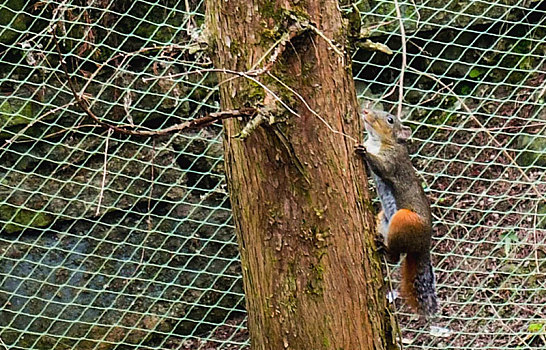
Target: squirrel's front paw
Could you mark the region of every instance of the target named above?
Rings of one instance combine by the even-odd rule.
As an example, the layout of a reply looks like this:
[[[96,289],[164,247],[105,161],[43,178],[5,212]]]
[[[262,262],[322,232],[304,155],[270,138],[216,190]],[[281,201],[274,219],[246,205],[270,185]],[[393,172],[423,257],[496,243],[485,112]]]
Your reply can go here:
[[[366,155],[367,151],[365,146],[361,144],[358,144],[354,146],[354,152],[359,155],[362,156]]]

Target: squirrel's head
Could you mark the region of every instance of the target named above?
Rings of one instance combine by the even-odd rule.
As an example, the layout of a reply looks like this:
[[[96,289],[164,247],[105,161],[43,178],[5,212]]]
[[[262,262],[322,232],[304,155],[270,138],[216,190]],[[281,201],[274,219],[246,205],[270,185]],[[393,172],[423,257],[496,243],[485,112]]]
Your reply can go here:
[[[384,143],[405,143],[411,134],[411,130],[409,127],[402,125],[401,121],[395,116],[383,111],[364,109],[362,112],[362,118],[364,122],[366,130],[371,138]]]

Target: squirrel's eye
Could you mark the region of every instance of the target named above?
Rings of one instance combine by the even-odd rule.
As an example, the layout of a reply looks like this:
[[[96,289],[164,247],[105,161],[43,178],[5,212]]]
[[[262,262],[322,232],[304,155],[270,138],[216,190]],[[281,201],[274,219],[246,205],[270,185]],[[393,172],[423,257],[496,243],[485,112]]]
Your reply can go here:
[[[390,117],[387,118],[387,122],[390,124],[393,124],[394,122],[394,121],[393,117],[388,116]]]

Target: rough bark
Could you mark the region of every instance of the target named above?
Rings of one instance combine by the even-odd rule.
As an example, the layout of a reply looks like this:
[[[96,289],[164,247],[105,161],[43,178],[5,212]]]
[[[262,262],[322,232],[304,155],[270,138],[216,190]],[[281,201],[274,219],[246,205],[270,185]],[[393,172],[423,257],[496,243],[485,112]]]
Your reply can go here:
[[[294,349],[298,350],[341,349],[384,349],[392,346],[391,324],[388,318],[379,259],[373,248],[373,219],[370,209],[366,175],[362,164],[353,153],[354,141],[328,128],[324,121],[334,129],[358,139],[360,127],[358,109],[348,55],[340,55],[334,44],[342,51],[346,40],[337,1],[303,0],[234,0],[226,1],[210,0],[207,4],[207,22],[215,67],[245,72],[251,69],[265,55],[262,66],[276,50],[268,51],[289,27],[305,18],[332,42],[311,30],[305,30],[295,35],[272,67],[272,73],[294,90],[290,92],[265,74],[258,78],[293,108],[299,117],[284,111],[284,121],[271,125],[260,126],[244,141],[235,138],[245,125],[246,120],[228,120],[224,122],[225,166],[241,255],[250,331],[253,349]],[[220,84],[222,109],[234,109],[270,100],[259,85],[243,77],[219,75],[219,81],[235,78]],[[293,92],[300,94],[314,111],[320,114],[324,122],[308,110]]]

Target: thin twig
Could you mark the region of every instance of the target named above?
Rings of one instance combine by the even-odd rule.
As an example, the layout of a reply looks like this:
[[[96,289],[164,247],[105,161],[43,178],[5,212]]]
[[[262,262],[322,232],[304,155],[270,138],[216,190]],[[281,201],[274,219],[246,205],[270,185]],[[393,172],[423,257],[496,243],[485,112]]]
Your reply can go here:
[[[380,27],[388,25],[392,23],[397,20],[389,20],[391,21],[387,21],[381,22],[377,24],[369,26],[370,27],[363,28],[359,34],[358,38],[362,39],[366,39],[370,37],[372,31]]]
[[[417,13],[417,17],[416,26],[414,27],[418,28],[419,26],[421,17],[418,9],[415,0],[410,0],[415,10],[416,15]]]
[[[404,84],[404,76],[407,63],[407,57],[406,38],[404,25],[398,0],[394,0],[396,12],[400,27],[401,40],[402,52],[402,63],[401,70],[399,78],[399,92],[397,113],[397,117],[401,119],[402,113],[403,96],[404,94],[403,90]]]
[[[298,117],[302,117],[298,113],[291,108],[279,97],[269,88],[264,84],[254,77],[261,73],[261,69],[252,71],[244,72],[236,71],[228,69],[222,68],[207,68],[193,71],[174,74],[162,77],[147,78],[143,79],[145,81],[159,79],[172,79],[192,74],[197,74],[209,72],[214,72],[218,73],[231,74],[246,78],[252,81],[261,87],[283,106],[287,110],[294,115]]]
[[[536,308],[531,309],[520,303],[516,303],[518,304],[514,304],[514,306],[524,310],[525,311],[534,315],[535,317],[540,318],[545,318],[546,316],[546,315]],[[505,300],[506,298],[502,296],[496,291],[498,289],[492,289],[490,288],[486,291],[492,294],[498,298],[502,300]]]
[[[424,101],[418,103],[418,106],[423,105],[435,99],[445,88],[446,87],[442,87],[442,88],[434,93],[433,96]]]
[[[139,50],[133,52],[127,53],[121,53],[113,56],[109,58],[98,66],[96,70],[90,75],[80,92],[80,95],[84,95],[84,93],[87,89],[89,85],[103,68],[107,66],[111,62],[119,58],[123,57],[122,61],[120,62],[119,66],[121,66],[126,62],[127,58],[143,53],[150,51],[156,50],[177,49],[187,49],[190,47],[173,44],[169,44],[171,45],[148,47],[145,47]],[[192,62],[192,64],[196,65],[196,62]]]
[[[273,65],[277,60],[280,55],[284,52],[288,43],[291,44],[291,40],[297,35],[301,34],[302,30],[301,26],[296,26],[294,25],[289,28],[288,32],[284,33],[283,36],[267,49],[265,53],[254,63],[247,73],[251,73],[251,75],[258,75],[270,71]],[[219,82],[218,86],[229,82],[240,77],[241,76],[233,76]],[[275,50],[269,58],[267,63],[262,68],[258,69],[257,68],[268,56],[273,50]],[[294,51],[297,56],[297,51],[294,50]]]
[[[75,104],[76,102],[72,101],[72,102],[66,104],[62,106],[59,106],[53,109],[48,111],[42,115],[37,118],[33,120],[22,129],[16,134],[4,143],[0,148],[1,149],[5,148],[8,145],[16,141],[16,139],[26,132],[27,130],[35,124],[49,115],[55,113],[60,110],[66,108]]]
[[[83,124],[60,130],[46,135],[40,138],[43,139],[49,139],[62,134],[65,133],[74,131],[78,129],[85,128],[99,128],[104,129],[104,127],[100,125],[96,124]],[[36,140],[34,139],[28,139],[24,140],[17,140],[13,142],[17,144],[22,144],[32,142],[36,142]]]
[[[518,130],[519,129],[524,129],[542,126],[546,126],[546,122],[538,122],[533,124],[514,126],[505,126],[492,128],[488,128],[487,130],[492,131],[510,130],[514,129]],[[482,130],[477,128],[476,128],[472,128],[468,130]]]
[[[105,188],[107,171],[108,151],[110,137],[113,131],[112,129],[109,129],[106,137],[105,144],[104,158],[103,171],[100,192],[97,207],[96,214],[98,217],[100,214],[100,210]]]
[[[152,140],[152,149],[151,162],[151,166],[150,193],[148,197],[147,207],[148,215],[148,225],[151,225],[151,219],[150,215],[151,207],[151,202],[153,195],[154,185],[155,173],[155,169],[154,165],[155,161],[155,150],[156,152],[155,140]],[[150,232],[151,231],[151,227],[149,226],[148,228]]]
[[[317,112],[313,110],[302,96],[286,84],[281,80],[272,74],[268,72],[267,74],[292,93],[303,103],[305,107],[323,123],[327,126],[328,129],[334,133],[339,134],[350,139],[350,140],[354,142],[358,142],[356,139],[349,135],[339,131],[335,129],[322,117]]]
[[[289,16],[297,23],[297,25],[302,27],[303,28],[308,28],[310,29],[323,39],[333,50],[333,51],[341,57],[343,64],[345,64],[345,54],[336,46],[334,42],[330,39],[321,31],[315,26],[309,22],[304,20],[305,21],[303,21],[295,15],[293,14]]]
[[[396,85],[392,87],[388,92],[381,96],[380,100],[384,100],[385,99],[394,93],[396,89]]]
[[[511,328],[504,322],[501,316],[497,311],[495,306],[492,302],[487,293],[482,293],[485,297],[487,302],[491,308],[491,309],[497,318],[499,322],[504,329],[509,332],[513,332]],[[519,334],[515,333],[516,337],[519,338],[520,342],[526,345],[528,345],[527,343]],[[473,276],[480,285],[482,283],[481,282],[475,274],[471,276]]]
[[[544,86],[539,93],[536,98],[535,101],[538,101],[546,92],[546,82],[542,84],[544,85]]]
[[[153,228],[152,224],[151,209],[151,202],[153,197],[153,193],[155,180],[155,169],[154,165],[155,161],[155,153],[156,149],[155,143],[155,139],[152,139],[151,169],[150,184],[150,190],[147,201],[147,217],[146,221],[147,229],[146,235],[142,243],[142,248],[141,253],[140,260],[138,264],[133,272],[131,277],[134,277],[142,265],[144,261],[145,253],[145,249],[146,243],[150,236]]]
[[[538,247],[537,228],[537,224],[538,206],[538,202],[536,206],[535,205],[535,210],[533,218],[533,227],[534,245],[535,249],[534,250],[535,257],[536,271],[538,277],[540,274],[540,267],[538,255]]]
[[[407,68],[417,73],[425,76],[435,81],[447,89],[459,102],[469,115],[472,120],[481,127],[476,131],[481,131],[485,132],[488,136],[501,151],[518,170],[533,189],[537,193],[538,197],[546,198],[546,196],[540,192],[532,182],[532,181],[527,175],[519,166],[511,155],[503,148],[501,143],[497,141],[487,128],[476,118],[471,110],[461,98],[456,94],[454,90],[450,88],[447,84],[443,83],[440,79],[430,74],[423,72],[411,67]]]
[[[302,27],[293,25],[289,29],[275,44],[271,46],[257,62],[253,65],[248,74],[254,76],[260,75],[270,70],[275,62],[285,49],[286,43],[290,41],[302,32]],[[102,69],[110,62],[118,58],[123,57],[122,61],[119,65],[121,66],[125,63],[127,58],[138,54],[153,50],[178,49],[186,49],[189,47],[171,44],[166,46],[156,46],[143,48],[137,51],[125,54],[119,54],[112,57],[98,66],[97,70],[93,72],[79,93],[83,96],[89,85]],[[275,48],[275,50],[264,67],[257,69],[256,68]],[[155,78],[144,78],[143,81],[153,80]],[[224,83],[237,77],[233,77],[220,83]],[[202,73],[202,71],[193,71],[196,73]]]
[[[408,38],[407,42],[413,45],[419,49],[419,51],[429,56],[433,56],[431,54],[422,47],[417,44],[413,41],[409,39]]]
[[[186,32],[188,36],[191,36],[191,22],[190,20],[192,16],[191,15],[191,8],[188,0],[185,0],[185,6],[186,14],[188,19],[187,22]]]
[[[342,63],[345,64],[345,56],[343,52],[339,50],[339,49],[334,43],[331,39],[330,39],[321,31],[316,27],[311,24],[308,24],[307,27],[308,27],[319,36],[324,40],[325,40],[328,45],[332,48],[335,53],[339,55],[342,59]]]

